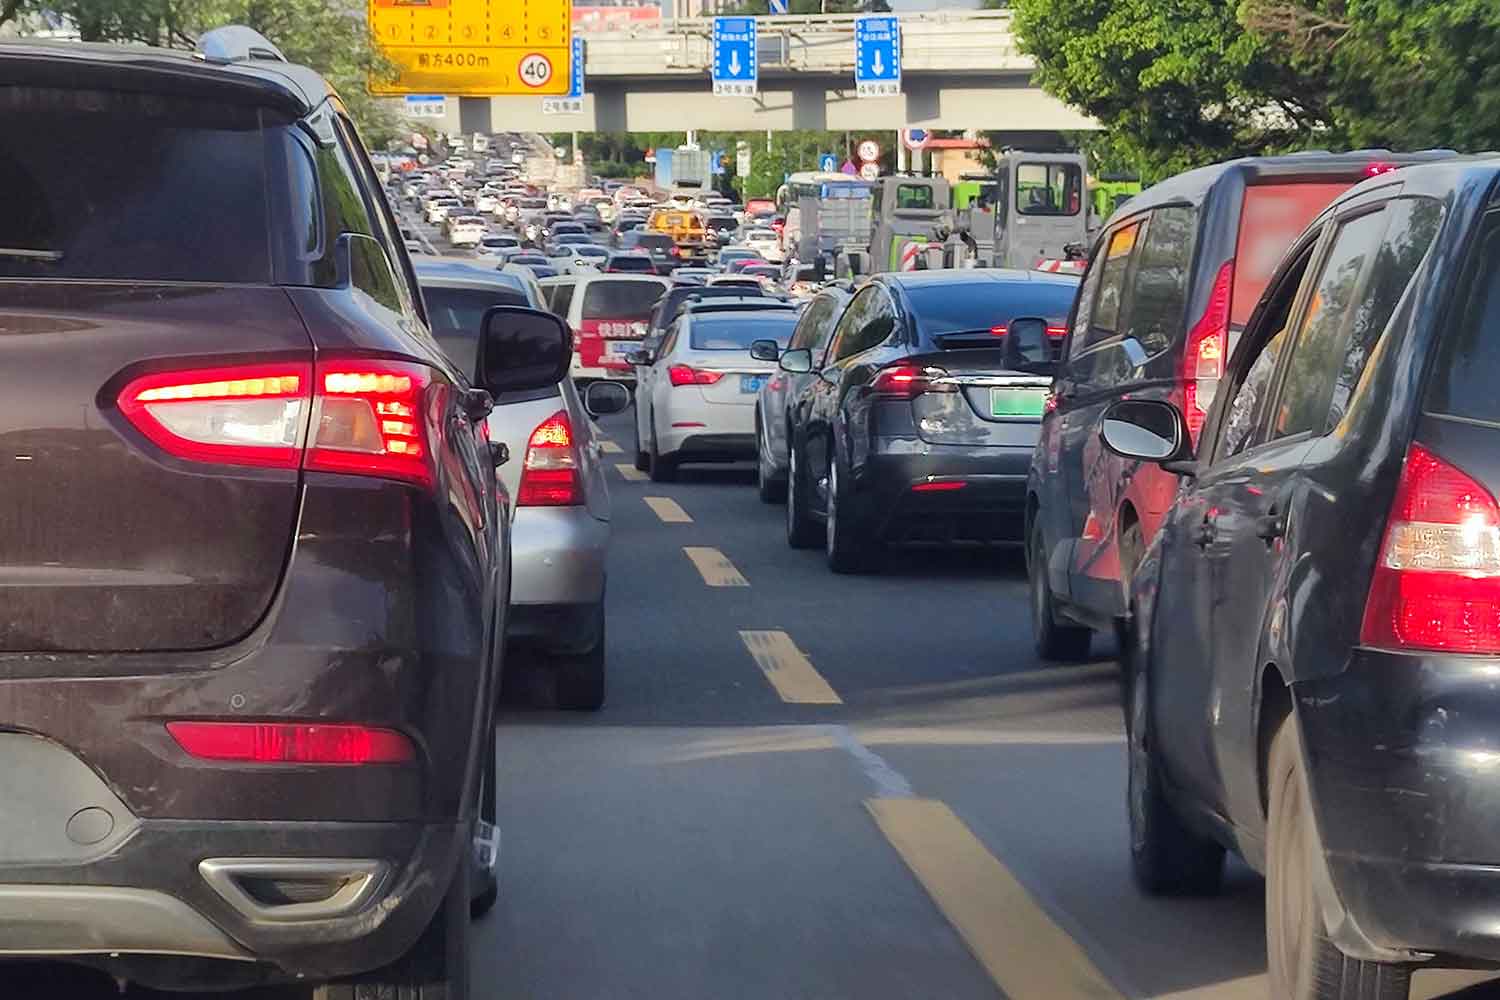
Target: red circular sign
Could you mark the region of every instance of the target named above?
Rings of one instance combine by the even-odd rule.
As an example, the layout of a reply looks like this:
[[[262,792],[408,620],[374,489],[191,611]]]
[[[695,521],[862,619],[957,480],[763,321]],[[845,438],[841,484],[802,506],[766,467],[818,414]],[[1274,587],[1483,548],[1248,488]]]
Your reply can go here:
[[[523,84],[534,89],[544,87],[552,79],[553,73],[552,63],[546,55],[539,52],[533,52],[523,57],[518,64],[517,73]]]

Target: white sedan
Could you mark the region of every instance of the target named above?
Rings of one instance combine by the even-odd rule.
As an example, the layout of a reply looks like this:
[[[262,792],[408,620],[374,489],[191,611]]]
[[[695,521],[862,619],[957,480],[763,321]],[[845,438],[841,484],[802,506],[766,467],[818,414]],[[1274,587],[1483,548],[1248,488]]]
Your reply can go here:
[[[487,223],[482,217],[473,215],[458,216],[450,222],[448,229],[448,240],[454,247],[477,247],[487,232]]]
[[[742,242],[746,248],[757,252],[766,260],[773,263],[780,263],[783,259],[783,254],[778,234],[773,229],[765,228],[756,228],[748,231],[744,236]]]
[[[653,481],[672,481],[683,463],[743,461],[756,456],[754,408],[761,385],[777,370],[776,360],[752,358],[749,345],[755,340],[771,340],[784,349],[798,320],[798,310],[789,304],[763,300],[709,299],[686,309],[666,333],[655,357],[631,356],[632,363],[648,364],[636,392],[637,465],[647,467]]]

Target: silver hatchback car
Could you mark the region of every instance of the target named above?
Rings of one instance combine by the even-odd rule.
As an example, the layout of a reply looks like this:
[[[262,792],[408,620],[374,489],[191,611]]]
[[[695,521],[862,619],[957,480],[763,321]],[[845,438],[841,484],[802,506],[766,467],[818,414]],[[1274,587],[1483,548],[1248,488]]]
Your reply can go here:
[[[610,382],[591,386],[585,399],[568,377],[547,390],[498,397],[487,423],[492,442],[505,444],[510,457],[497,471],[512,521],[512,577],[508,642],[535,649],[556,674],[556,701],[560,708],[591,710],[600,708],[605,698],[605,594],[606,557],[610,536],[610,500],[592,417],[622,411],[630,402],[627,388]],[[493,306],[516,305],[546,309],[536,283],[468,260],[425,258],[414,262],[435,337],[456,364],[473,372],[478,335],[485,312]]]

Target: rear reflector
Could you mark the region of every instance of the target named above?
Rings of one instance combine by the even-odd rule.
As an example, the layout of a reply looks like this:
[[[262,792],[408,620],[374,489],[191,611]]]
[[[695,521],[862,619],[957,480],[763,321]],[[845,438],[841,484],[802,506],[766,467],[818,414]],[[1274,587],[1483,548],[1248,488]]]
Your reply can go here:
[[[960,481],[930,481],[914,484],[910,491],[920,493],[953,492],[964,489],[968,483]]]
[[[1372,579],[1361,628],[1361,644],[1380,648],[1437,650],[1461,653],[1500,653],[1500,509],[1490,492],[1461,470],[1416,443],[1409,449],[1388,520],[1383,545]]]
[[[269,763],[350,765],[410,762],[415,759],[415,747],[405,735],[395,730],[343,724],[310,724],[199,722],[176,721],[167,723],[167,731],[185,752],[200,759],[254,763]]]
[[[566,411],[559,410],[534,429],[528,441],[516,503],[522,507],[557,506],[575,506],[584,503],[584,499],[573,429]]]

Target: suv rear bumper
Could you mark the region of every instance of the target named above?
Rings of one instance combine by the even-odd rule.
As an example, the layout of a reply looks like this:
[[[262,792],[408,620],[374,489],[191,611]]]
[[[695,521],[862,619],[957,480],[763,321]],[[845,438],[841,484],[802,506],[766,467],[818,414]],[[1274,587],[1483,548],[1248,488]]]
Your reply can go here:
[[[610,524],[593,517],[586,507],[518,508],[512,526],[512,572],[511,611],[506,632],[509,638],[566,639],[575,631],[576,623],[566,609],[597,607],[603,601]]]
[[[919,445],[916,451],[909,440],[900,439],[891,450],[882,449],[870,455],[857,480],[868,501],[865,507],[873,530],[888,541],[1019,543],[1023,541],[1027,475],[1032,449],[1000,446]],[[951,483],[963,485],[950,491],[914,492],[912,487],[928,483]]]

